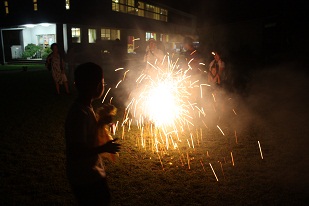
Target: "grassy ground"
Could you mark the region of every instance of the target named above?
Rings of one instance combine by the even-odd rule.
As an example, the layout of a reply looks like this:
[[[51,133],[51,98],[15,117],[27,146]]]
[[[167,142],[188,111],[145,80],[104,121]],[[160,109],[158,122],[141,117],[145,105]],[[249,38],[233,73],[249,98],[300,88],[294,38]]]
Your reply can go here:
[[[26,71],[38,70],[42,70],[47,69],[41,64],[20,64],[16,65],[12,64],[13,65],[0,65],[0,72],[7,71],[21,71],[28,70]]]
[[[215,126],[203,131],[204,137],[199,147],[188,152],[190,159],[190,170],[186,161],[186,156],[182,158],[183,166],[177,152],[161,153],[164,171],[157,155],[135,146],[139,132],[134,127],[132,132],[126,133],[125,140],[119,140],[123,144],[119,159],[115,164],[107,163],[108,179],[113,198],[113,205],[306,205],[308,196],[308,133],[308,103],[306,82],[307,77],[297,81],[284,88],[278,87],[287,84],[286,80],[292,80],[284,76],[279,76],[276,84],[266,80],[265,76],[275,76],[278,72],[266,71],[257,75],[251,86],[251,95],[244,99],[233,95],[238,116],[225,119],[220,126],[227,133],[224,137]],[[74,205],[75,201],[65,175],[64,121],[69,107],[75,97],[75,91],[72,96],[61,95],[56,97],[50,73],[45,70],[33,72],[11,72],[0,73],[0,92],[1,96],[0,109],[0,132],[1,136],[0,153],[1,157],[0,164],[0,205]],[[264,156],[263,160],[261,159],[257,141],[260,140]],[[208,163],[211,163],[220,181],[217,182]],[[233,151],[235,166],[232,166],[230,151]],[[234,129],[237,129],[238,144],[235,143]],[[200,161],[204,163],[205,172]],[[223,175],[220,162],[224,171]]]

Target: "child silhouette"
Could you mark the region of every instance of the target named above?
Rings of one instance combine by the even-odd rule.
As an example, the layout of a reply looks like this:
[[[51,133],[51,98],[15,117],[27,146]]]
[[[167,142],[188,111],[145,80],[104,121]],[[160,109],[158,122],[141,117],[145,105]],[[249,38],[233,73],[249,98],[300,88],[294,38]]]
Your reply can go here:
[[[121,145],[114,142],[117,140],[110,140],[100,146],[98,139],[98,125],[96,117],[91,104],[93,100],[101,97],[104,90],[104,85],[103,72],[101,67],[93,63],[86,63],[78,66],[75,71],[74,75],[75,79],[75,85],[78,92],[78,97],[72,105],[68,113],[65,125],[65,130],[67,166],[67,176],[73,192],[80,206],[81,205],[110,205],[110,194],[106,179],[105,171],[102,162],[100,154],[103,153],[110,153],[114,154],[119,151]]]

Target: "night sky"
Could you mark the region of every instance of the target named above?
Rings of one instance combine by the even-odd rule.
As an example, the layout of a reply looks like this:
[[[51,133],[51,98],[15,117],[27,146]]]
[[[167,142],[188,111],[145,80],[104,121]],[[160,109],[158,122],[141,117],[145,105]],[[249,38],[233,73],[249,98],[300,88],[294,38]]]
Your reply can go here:
[[[168,5],[172,7],[195,15],[198,17],[198,22],[205,22],[211,24],[216,24],[229,23],[249,20],[257,18],[265,18],[277,16],[284,17],[295,20],[300,21],[304,20],[306,13],[306,7],[304,1],[280,0],[236,0],[182,0],[178,1],[172,0],[158,0],[156,1]]]

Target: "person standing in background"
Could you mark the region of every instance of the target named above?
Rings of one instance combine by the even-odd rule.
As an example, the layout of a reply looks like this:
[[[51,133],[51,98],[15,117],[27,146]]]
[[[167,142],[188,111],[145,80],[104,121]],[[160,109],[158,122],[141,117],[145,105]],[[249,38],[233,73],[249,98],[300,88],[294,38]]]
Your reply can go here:
[[[219,52],[215,51],[217,52],[212,52],[213,56],[214,54],[214,59],[209,65],[209,72],[211,72],[212,68],[215,67],[217,69],[219,76],[221,80],[225,80],[226,79],[225,76],[225,65],[224,60],[223,62],[220,56]]]
[[[56,91],[59,96],[60,92],[60,85],[63,85],[64,83],[65,89],[67,94],[70,94],[68,85],[68,81],[65,72],[65,63],[62,55],[60,54],[59,49],[57,43],[53,43],[51,46],[52,53],[48,55],[47,59],[46,60],[46,67],[52,72],[52,76],[54,80],[56,88]]]
[[[151,38],[148,41],[148,45],[146,49],[146,53],[144,57],[144,62],[148,62],[152,64],[159,63],[161,63],[164,57],[164,52],[157,48],[157,43],[155,39]]]

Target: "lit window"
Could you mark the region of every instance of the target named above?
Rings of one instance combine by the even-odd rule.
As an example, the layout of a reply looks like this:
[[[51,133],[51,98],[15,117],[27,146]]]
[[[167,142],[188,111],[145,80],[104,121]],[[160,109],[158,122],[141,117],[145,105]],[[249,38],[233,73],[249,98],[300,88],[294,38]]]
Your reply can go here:
[[[145,13],[144,8],[144,3],[142,2],[137,2],[139,3],[138,12],[138,16],[144,17],[145,16],[144,11]]]
[[[165,9],[149,4],[145,4],[144,2],[133,0],[112,0],[112,11],[121,12],[148,18],[167,22],[168,11]]]
[[[65,0],[65,4],[66,10],[69,10],[70,8],[70,0]]]
[[[127,0],[127,5],[130,6],[134,7],[134,1],[136,0]]]
[[[38,9],[38,4],[37,0],[33,0],[34,11],[37,11]]]
[[[9,10],[8,1],[4,1],[5,11],[6,14],[9,14]]]
[[[71,28],[72,38],[72,43],[81,43],[81,29],[79,28]]]
[[[119,12],[119,4],[114,2],[112,4],[112,10],[115,11]]]
[[[168,34],[160,34],[160,41],[163,42],[168,42],[169,41],[169,37]]]
[[[146,41],[147,41],[151,38],[156,39],[156,33],[148,32],[146,32]]]
[[[101,39],[104,40],[110,40],[110,29],[101,29]]]
[[[134,53],[134,49],[135,47],[134,42],[135,44],[134,37],[135,36],[128,36],[127,52],[128,53]]]
[[[103,28],[101,30],[101,40],[113,40],[120,39],[120,30],[115,29]]]
[[[89,43],[95,43],[97,38],[96,33],[96,29],[88,29],[88,37]]]
[[[120,38],[120,30],[112,29],[111,30],[111,40],[121,39]]]

